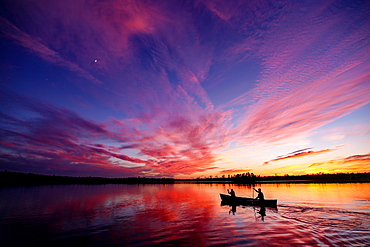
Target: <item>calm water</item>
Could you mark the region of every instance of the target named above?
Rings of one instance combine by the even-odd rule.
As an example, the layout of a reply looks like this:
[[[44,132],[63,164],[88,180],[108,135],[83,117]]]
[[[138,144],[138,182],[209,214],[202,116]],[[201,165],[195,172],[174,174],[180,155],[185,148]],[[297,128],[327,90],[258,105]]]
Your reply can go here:
[[[14,187],[0,189],[0,246],[7,246],[238,246],[370,246],[370,183],[354,183],[350,184],[267,184],[261,186],[266,198],[278,198],[278,210],[268,208],[263,221],[258,207],[236,207],[234,213],[230,206],[221,206],[219,194],[229,188],[234,188],[238,195],[252,197],[251,187],[214,184],[134,185],[74,185]]]

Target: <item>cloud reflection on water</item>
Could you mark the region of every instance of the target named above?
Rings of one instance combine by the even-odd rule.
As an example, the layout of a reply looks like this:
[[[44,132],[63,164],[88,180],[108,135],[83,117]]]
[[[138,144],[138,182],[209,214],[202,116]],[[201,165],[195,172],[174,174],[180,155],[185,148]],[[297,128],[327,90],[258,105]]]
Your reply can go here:
[[[0,221],[0,227],[4,230],[0,237],[1,241],[16,246],[27,244],[42,245],[73,245],[77,244],[88,245],[134,245],[147,246],[166,245],[189,246],[207,246],[218,245],[229,246],[242,245],[246,246],[297,245],[342,245],[347,243],[361,245],[370,244],[370,239],[367,233],[370,225],[370,216],[368,212],[370,203],[360,204],[370,196],[365,194],[370,184],[266,184],[260,186],[265,194],[266,198],[278,198],[278,210],[266,209],[266,215],[263,222],[258,212],[261,208],[248,206],[236,207],[234,213],[230,213],[230,206],[221,206],[219,194],[232,186],[239,196],[251,195],[251,187],[222,184],[178,184],[156,185],[73,185],[18,187],[1,188],[0,193],[1,201],[7,203],[0,203],[0,213],[5,216]]]

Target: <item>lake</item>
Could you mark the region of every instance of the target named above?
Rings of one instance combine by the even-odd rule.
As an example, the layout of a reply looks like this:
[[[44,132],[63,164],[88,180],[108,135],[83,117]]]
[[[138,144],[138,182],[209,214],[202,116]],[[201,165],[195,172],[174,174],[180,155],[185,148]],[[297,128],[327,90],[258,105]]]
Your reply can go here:
[[[125,185],[49,185],[21,187],[6,187],[0,189],[0,246],[9,246],[370,246],[370,183],[288,184],[267,184],[257,185],[264,193],[266,199],[278,199],[278,209],[266,208],[265,217],[261,216],[259,207],[245,206],[232,207],[221,204],[219,193],[226,193],[227,189],[233,188],[238,196],[256,196],[251,187],[226,184],[194,184],[180,183],[174,184]]]

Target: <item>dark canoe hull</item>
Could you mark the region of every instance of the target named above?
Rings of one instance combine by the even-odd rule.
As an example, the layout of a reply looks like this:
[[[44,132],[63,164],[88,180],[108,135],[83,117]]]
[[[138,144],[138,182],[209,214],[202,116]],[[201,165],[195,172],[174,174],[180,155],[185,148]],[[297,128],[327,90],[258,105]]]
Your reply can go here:
[[[220,194],[221,200],[222,200],[222,204],[226,204],[230,205],[234,204],[237,205],[256,206],[275,207],[277,207],[277,200],[265,200],[261,201],[257,199],[252,198],[240,197],[236,197],[234,198],[229,195],[224,194]]]

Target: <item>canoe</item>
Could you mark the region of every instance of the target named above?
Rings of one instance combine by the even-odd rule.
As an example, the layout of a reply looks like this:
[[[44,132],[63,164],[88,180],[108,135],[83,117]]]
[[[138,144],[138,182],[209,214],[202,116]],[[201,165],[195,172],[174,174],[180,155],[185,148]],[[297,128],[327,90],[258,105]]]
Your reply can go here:
[[[277,205],[277,201],[276,199],[264,200],[263,201],[256,199],[252,198],[240,197],[234,197],[234,198],[229,195],[224,194],[220,194],[221,199],[223,204],[231,204],[251,206],[256,206],[275,207],[276,209]]]

